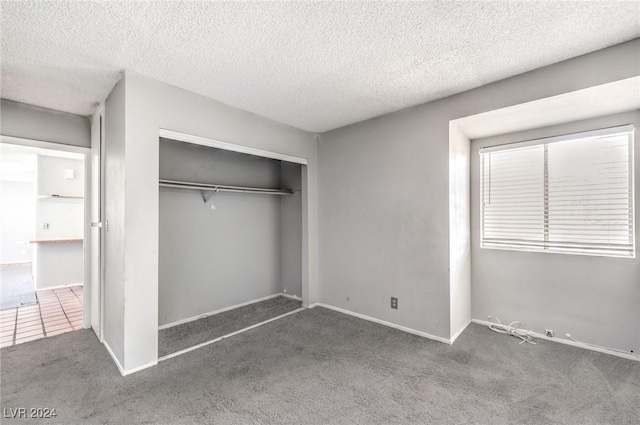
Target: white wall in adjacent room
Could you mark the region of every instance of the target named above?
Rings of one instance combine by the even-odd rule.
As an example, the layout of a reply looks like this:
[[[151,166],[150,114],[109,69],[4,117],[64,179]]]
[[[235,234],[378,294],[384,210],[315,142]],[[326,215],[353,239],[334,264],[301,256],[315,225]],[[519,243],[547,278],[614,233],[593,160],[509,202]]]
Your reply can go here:
[[[73,159],[39,155],[38,160],[37,187],[38,198],[36,212],[36,239],[70,239],[75,238],[79,239],[83,238],[84,215],[83,193],[84,189],[84,162],[80,159]],[[73,170],[74,178],[69,179],[65,177],[67,170]],[[72,196],[78,199],[65,198],[61,196]],[[51,195],[60,195],[60,198],[52,198]],[[44,224],[48,224],[48,228],[44,228]]]
[[[34,238],[34,228],[36,197],[35,183],[37,162],[36,153],[20,146],[3,144],[0,147],[0,264],[6,264],[28,262],[32,261],[32,248],[29,242]]]
[[[41,155],[37,158],[37,195],[35,222],[35,240],[80,240],[73,242],[42,244],[35,244],[34,276],[37,289],[78,284],[83,283],[83,250],[84,218],[84,161],[80,159]],[[57,194],[61,197],[51,197]]]
[[[26,262],[32,261],[32,248],[29,242],[34,238],[35,204],[35,186],[33,182],[8,181],[3,179],[0,183],[0,203],[1,207],[0,214],[0,264],[6,264]]]

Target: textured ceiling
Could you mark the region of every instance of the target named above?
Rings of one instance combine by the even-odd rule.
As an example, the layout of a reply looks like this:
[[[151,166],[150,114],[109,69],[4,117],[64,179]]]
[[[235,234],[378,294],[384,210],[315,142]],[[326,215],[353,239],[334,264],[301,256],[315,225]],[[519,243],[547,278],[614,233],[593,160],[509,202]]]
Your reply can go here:
[[[308,131],[322,132],[396,110],[446,96],[625,41],[640,37],[640,1],[502,1],[463,2],[443,1],[411,2],[257,2],[2,2],[1,33],[2,74],[1,97],[64,111],[87,115],[108,95],[118,78],[119,71],[127,69]]]

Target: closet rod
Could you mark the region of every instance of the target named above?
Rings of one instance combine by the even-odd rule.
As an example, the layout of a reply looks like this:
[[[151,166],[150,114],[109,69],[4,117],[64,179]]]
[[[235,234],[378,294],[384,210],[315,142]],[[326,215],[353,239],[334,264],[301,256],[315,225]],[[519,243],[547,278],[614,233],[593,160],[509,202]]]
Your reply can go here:
[[[287,190],[269,189],[249,187],[223,185],[207,184],[197,183],[166,180],[159,180],[159,186],[163,187],[198,190],[203,191],[224,192],[258,194],[279,195],[290,195],[294,192]]]

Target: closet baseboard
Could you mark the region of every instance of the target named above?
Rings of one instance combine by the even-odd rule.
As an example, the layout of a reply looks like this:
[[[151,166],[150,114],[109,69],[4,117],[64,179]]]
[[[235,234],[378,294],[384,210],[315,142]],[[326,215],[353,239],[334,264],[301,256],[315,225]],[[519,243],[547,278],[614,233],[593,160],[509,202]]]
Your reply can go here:
[[[288,294],[286,293],[280,293],[279,295],[283,296],[284,297],[292,299],[298,301],[302,301],[302,298],[295,295]]]
[[[231,310],[242,307],[259,302],[282,296],[293,299],[301,301],[301,299],[291,295],[282,293],[278,293],[272,295],[252,300],[238,304],[220,309],[212,311],[195,316],[183,319],[159,326],[157,330],[162,330],[201,319],[218,314]]]

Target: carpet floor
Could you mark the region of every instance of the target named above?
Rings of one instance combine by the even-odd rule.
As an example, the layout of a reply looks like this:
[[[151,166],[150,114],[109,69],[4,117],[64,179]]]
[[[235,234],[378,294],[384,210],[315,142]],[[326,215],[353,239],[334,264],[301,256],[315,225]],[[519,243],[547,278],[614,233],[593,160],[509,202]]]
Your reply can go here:
[[[517,339],[492,332],[485,327],[473,324],[450,346],[318,307],[289,316],[167,361],[124,378],[90,329],[73,332],[0,350],[1,408],[56,408],[57,417],[53,420],[4,418],[2,423],[119,424],[501,424],[637,424],[640,417],[640,363],[552,342],[538,341],[538,345],[519,345]]]
[[[206,342],[295,310],[301,307],[302,302],[282,296],[273,298],[255,303],[183,324],[160,330],[158,336],[158,349],[160,357]]]

